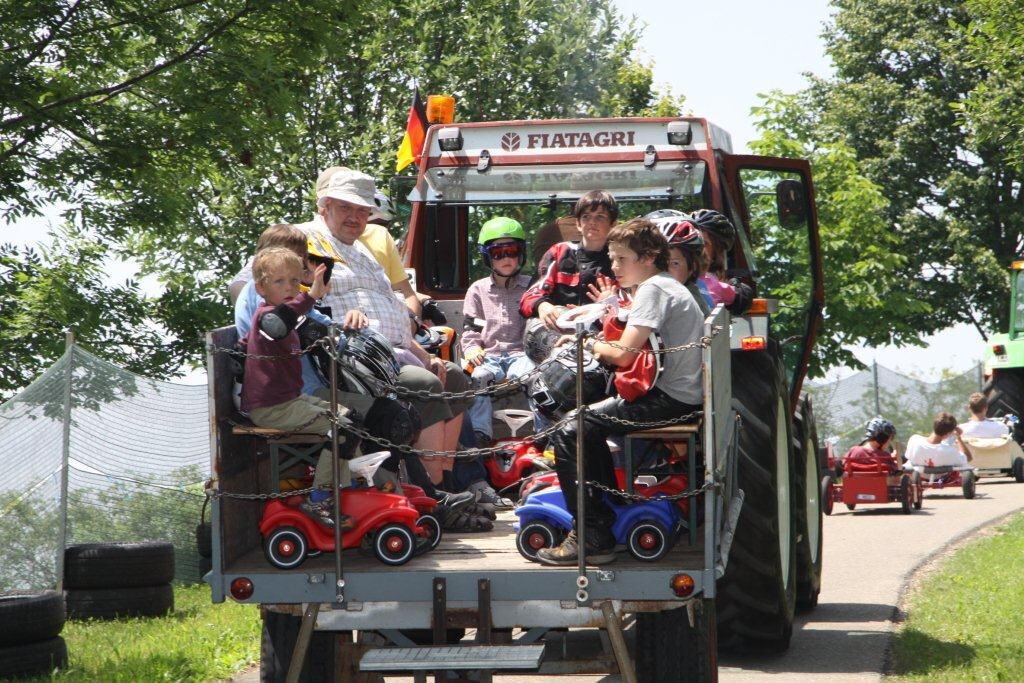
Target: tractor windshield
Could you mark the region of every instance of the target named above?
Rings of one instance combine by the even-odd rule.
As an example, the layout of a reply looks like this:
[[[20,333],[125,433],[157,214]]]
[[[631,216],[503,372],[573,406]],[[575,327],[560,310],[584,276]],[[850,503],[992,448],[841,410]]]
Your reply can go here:
[[[1019,332],[1024,332],[1024,270],[1016,270],[1014,277],[1014,287],[1013,296],[1014,306],[1012,323],[1014,331]]]

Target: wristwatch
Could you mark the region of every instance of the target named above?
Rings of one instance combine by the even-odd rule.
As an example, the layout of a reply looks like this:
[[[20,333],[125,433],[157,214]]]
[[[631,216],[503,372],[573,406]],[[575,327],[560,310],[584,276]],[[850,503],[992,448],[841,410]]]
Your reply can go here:
[[[586,339],[583,344],[583,349],[589,353],[593,355],[594,353],[595,340],[591,339]]]

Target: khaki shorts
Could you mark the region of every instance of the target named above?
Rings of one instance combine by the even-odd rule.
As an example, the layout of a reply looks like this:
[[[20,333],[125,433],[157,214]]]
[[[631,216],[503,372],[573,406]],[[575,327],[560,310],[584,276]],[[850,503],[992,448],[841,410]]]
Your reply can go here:
[[[330,404],[314,396],[302,394],[298,397],[283,403],[266,407],[254,408],[250,410],[250,417],[257,426],[297,432],[320,434],[328,434],[331,428],[330,411]]]
[[[443,388],[440,379],[429,370],[413,365],[402,366],[398,379],[398,385],[406,389],[436,393],[443,391],[462,392],[469,389],[469,379],[460,367],[449,361],[444,361],[448,371]],[[408,401],[418,410],[424,429],[438,422],[449,420],[464,412],[472,399],[455,399],[446,401],[439,399],[408,398]]]

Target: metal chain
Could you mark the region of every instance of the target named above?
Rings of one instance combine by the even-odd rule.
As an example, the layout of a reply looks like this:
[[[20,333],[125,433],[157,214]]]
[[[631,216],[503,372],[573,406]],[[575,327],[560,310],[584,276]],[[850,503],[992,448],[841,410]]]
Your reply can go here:
[[[298,351],[294,351],[283,354],[270,355],[250,354],[234,348],[222,347],[211,344],[206,346],[207,351],[214,353],[224,353],[235,356],[241,356],[245,358],[251,358],[259,360],[280,360],[287,359],[311,353],[318,347],[322,347],[330,354],[330,337],[324,337],[312,343],[307,347]]]
[[[318,489],[315,486],[309,488],[267,493],[235,493],[222,491],[218,489],[209,488],[205,491],[207,498],[224,498],[246,500],[260,500],[281,499],[290,497],[307,495]]]
[[[702,336],[699,341],[658,349],[628,347],[617,342],[598,339],[596,340],[615,348],[635,353],[649,353],[655,355],[661,355],[699,348],[705,348],[711,345],[712,339],[722,331],[723,327],[722,325],[713,326],[711,335],[707,336]]]
[[[631,494],[625,491],[615,489],[595,481],[586,481],[585,485],[595,488],[612,495],[636,502],[669,501],[676,501],[697,496],[713,489],[721,490],[721,486],[712,480],[707,482],[699,488],[683,492],[677,494],[652,496],[650,497],[635,493]]]
[[[606,421],[623,426],[632,428],[635,431],[679,424],[696,422],[696,418],[703,416],[703,411],[695,411],[681,417],[649,422],[639,422],[628,420],[614,416],[596,412],[592,413],[597,419]]]

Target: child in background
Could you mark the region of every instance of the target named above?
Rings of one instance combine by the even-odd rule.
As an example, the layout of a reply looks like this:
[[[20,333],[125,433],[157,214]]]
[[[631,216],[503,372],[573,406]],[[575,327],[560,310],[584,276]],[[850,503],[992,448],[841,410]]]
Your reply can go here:
[[[752,288],[735,277],[727,280],[727,254],[733,248],[736,230],[730,220],[720,212],[710,209],[700,209],[691,214],[690,220],[702,233],[705,243],[704,253],[708,263],[708,272],[699,277],[699,283],[710,295],[713,306],[722,302],[733,315],[741,315],[749,309],[754,296]]]
[[[868,422],[865,429],[865,439],[860,445],[852,447],[843,457],[843,463],[845,471],[855,471],[858,465],[864,466],[881,465],[892,471],[897,471],[900,467],[897,453],[886,449],[895,438],[896,430],[892,422],[877,416]]]
[[[300,287],[305,267],[302,259],[288,248],[271,247],[258,252],[253,262],[253,284],[265,303],[258,307],[252,319],[247,339],[244,383],[242,389],[241,404],[255,425],[287,431],[301,430],[312,433],[327,433],[331,430],[330,403],[302,392],[302,373],[299,338],[295,328],[297,321],[311,310],[314,302],[327,292],[328,286],[324,281],[325,265],[317,265],[309,292],[301,292]],[[333,526],[331,492],[317,500],[310,498],[302,503],[302,509],[313,518],[327,526]],[[313,484],[316,489],[331,489],[330,451],[324,450],[317,465]],[[339,522],[343,530],[353,528],[353,520],[343,515]]]
[[[710,313],[711,300],[706,291],[699,288],[698,279],[707,272],[707,262],[704,254],[705,242],[701,233],[682,213],[676,215],[664,215],[660,217],[648,216],[666,238],[669,246],[667,272],[679,282],[684,285],[691,294],[705,317]]]

